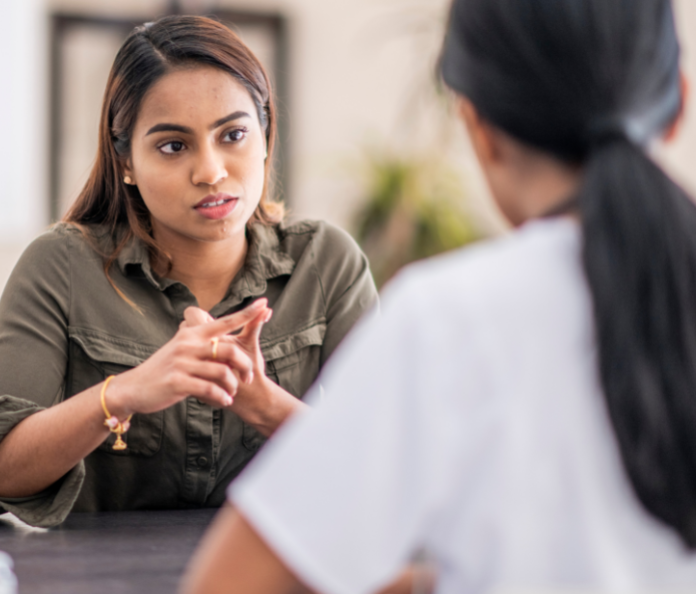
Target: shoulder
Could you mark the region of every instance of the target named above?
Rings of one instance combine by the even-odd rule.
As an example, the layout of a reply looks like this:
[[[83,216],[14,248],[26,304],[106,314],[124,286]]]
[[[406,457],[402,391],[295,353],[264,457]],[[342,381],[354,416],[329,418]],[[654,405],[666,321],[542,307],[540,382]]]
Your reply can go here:
[[[386,287],[381,296],[382,332],[395,337],[392,343],[403,361],[409,356],[427,371],[428,393],[444,392],[461,393],[455,384],[466,376],[468,386],[477,385],[474,391],[467,390],[466,406],[488,406],[475,395],[494,402],[494,396],[549,395],[549,384],[566,381],[571,374],[559,378],[548,370],[571,369],[574,374],[588,358],[592,343],[591,302],[582,267],[580,230],[571,222],[541,222],[532,224],[507,236],[426,260],[406,268]],[[432,391],[436,377],[441,378],[438,390]],[[524,385],[533,385],[524,393]]]
[[[311,249],[316,255],[320,254],[330,257],[361,256],[362,252],[354,239],[345,230],[324,221],[304,220],[287,225],[282,224],[277,227],[279,238],[282,244],[286,246],[288,250],[302,250]]]
[[[291,225],[279,227],[280,245],[294,261],[294,268],[291,282],[302,287],[314,286],[323,300],[326,313],[334,322],[334,328],[338,334],[347,332],[360,315],[374,304],[377,298],[377,291],[372,278],[368,261],[356,242],[346,231],[323,221],[302,221]],[[340,332],[338,329],[342,323],[345,327]],[[327,347],[324,352],[330,352],[332,347]],[[343,322],[338,323],[339,317]]]
[[[350,283],[362,274],[369,273],[369,266],[367,259],[354,239],[345,231],[329,223],[322,221],[301,221],[290,225],[278,227],[278,231],[281,244],[286,251],[297,263],[297,268],[306,268],[310,265],[324,282],[331,286],[336,283],[341,284],[348,279]]]
[[[8,279],[3,292],[3,303],[5,308],[10,307],[11,310],[18,310],[24,307],[34,299],[41,299],[50,294],[53,301],[66,306],[66,299],[70,292],[71,276],[71,243],[77,230],[62,224],[52,227],[37,237],[27,246],[14,267]]]
[[[71,223],[60,222],[50,227],[50,228],[33,240],[28,249],[49,252],[54,249],[66,249],[70,246],[89,246],[95,251],[103,249],[106,243],[110,243],[111,239],[107,231],[102,226],[84,225],[78,225]]]
[[[566,328],[571,324],[581,324],[588,316],[589,298],[581,260],[581,231],[572,221],[542,221],[532,223],[505,237],[465,248],[406,267],[384,290],[382,300],[384,310],[394,309],[396,315],[421,318],[421,311],[428,311],[428,322],[442,327],[444,332],[461,332],[462,327],[472,332],[477,328],[488,340],[496,336],[502,340],[512,335],[527,336],[530,332],[538,333],[542,327]]]
[[[61,223],[52,226],[37,237],[29,244],[29,249],[40,250],[46,250],[59,248],[68,244],[71,237],[79,233],[78,228],[72,225]]]
[[[533,222],[504,237],[484,242],[407,266],[397,277],[400,284],[409,286],[411,290],[417,291],[419,287],[432,298],[434,294],[450,295],[455,294],[458,300],[464,295],[471,300],[497,300],[510,301],[524,296],[529,297],[535,296],[561,281],[565,281],[579,271],[580,259],[580,229],[571,221]]]
[[[68,223],[58,223],[47,230],[32,241],[24,251],[17,264],[15,270],[31,276],[46,274],[50,271],[57,272],[61,270],[67,271],[74,259],[79,259],[81,264],[91,260],[101,268],[103,260],[103,250],[109,242],[108,235],[102,227],[90,226],[79,226]]]
[[[59,261],[66,260],[68,256],[69,245],[71,238],[77,233],[77,229],[61,223],[50,228],[36,238],[29,244],[20,258],[19,265],[28,264],[33,268],[43,268],[54,265]]]

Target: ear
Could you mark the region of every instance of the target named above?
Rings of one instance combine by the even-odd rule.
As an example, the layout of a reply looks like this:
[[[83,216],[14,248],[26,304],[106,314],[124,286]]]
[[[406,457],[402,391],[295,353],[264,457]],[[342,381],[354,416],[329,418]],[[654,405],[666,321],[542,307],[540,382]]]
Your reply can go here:
[[[482,118],[471,101],[464,96],[458,96],[457,101],[457,109],[460,117],[464,123],[476,154],[481,163],[485,167],[499,160],[501,156],[501,152],[495,132],[491,126]]]
[[[132,169],[131,159],[130,157],[123,163],[122,172],[122,177],[127,185],[136,185],[136,181]]]
[[[669,143],[675,140],[681,130],[685,117],[686,106],[690,98],[690,83],[688,78],[683,69],[680,72],[680,80],[682,100],[679,112],[673,123],[669,126],[663,136],[663,140],[665,143]]]

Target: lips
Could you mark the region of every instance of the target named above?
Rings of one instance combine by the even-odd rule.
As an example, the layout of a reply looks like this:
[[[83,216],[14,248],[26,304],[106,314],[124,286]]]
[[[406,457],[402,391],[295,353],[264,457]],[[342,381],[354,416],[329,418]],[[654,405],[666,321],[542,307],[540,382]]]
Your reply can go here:
[[[238,202],[238,198],[225,193],[220,193],[213,195],[208,195],[196,204],[193,208],[202,216],[209,219],[222,219],[229,215],[234,209]]]

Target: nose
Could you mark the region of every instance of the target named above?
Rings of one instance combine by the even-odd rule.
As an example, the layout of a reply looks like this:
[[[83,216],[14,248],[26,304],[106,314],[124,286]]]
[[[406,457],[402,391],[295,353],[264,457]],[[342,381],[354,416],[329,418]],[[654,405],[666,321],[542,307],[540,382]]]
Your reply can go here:
[[[228,175],[223,156],[217,152],[213,146],[206,144],[199,150],[194,162],[191,180],[194,185],[214,185],[224,180]]]

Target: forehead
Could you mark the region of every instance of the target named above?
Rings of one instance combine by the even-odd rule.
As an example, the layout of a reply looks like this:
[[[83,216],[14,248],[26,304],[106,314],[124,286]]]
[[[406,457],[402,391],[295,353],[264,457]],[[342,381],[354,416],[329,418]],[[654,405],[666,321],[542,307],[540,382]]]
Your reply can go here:
[[[208,66],[196,66],[177,69],[168,73],[158,80],[146,94],[141,105],[135,128],[166,122],[192,127],[205,126],[235,111],[243,110],[257,120],[256,107],[249,92],[236,78],[220,69]]]

